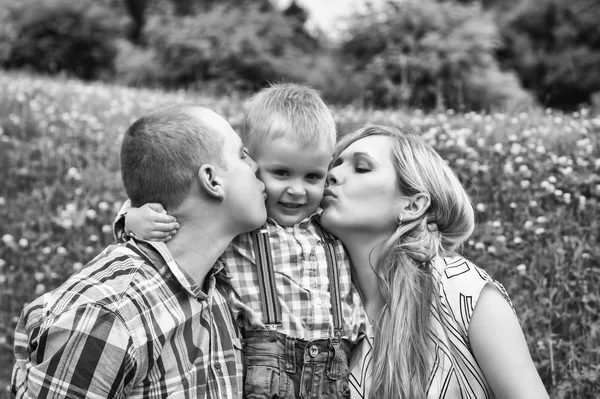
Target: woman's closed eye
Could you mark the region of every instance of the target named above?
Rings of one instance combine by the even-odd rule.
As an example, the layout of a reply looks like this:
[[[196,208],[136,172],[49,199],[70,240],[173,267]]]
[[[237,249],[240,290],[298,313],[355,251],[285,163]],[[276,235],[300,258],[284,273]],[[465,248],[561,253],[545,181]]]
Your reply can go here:
[[[371,169],[369,166],[362,164],[358,164],[356,165],[355,165],[354,169],[356,173],[366,173],[371,171]]]

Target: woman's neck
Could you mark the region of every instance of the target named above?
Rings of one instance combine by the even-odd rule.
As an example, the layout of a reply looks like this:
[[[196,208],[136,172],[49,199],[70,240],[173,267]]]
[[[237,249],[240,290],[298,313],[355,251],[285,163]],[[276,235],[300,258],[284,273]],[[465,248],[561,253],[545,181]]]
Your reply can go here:
[[[375,269],[378,260],[386,238],[369,236],[367,237],[351,236],[342,240],[351,261],[352,269],[353,279],[361,295],[363,305],[371,322],[377,319],[385,301],[380,291],[378,278]]]

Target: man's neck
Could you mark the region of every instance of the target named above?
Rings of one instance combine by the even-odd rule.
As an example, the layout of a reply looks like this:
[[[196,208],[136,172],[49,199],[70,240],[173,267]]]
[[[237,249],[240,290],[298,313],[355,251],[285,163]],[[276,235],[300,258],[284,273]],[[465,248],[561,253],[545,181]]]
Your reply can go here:
[[[175,236],[166,245],[177,264],[191,276],[200,287],[203,287],[205,278],[216,262],[226,249],[234,237],[223,234],[218,226],[212,226],[208,223],[196,220],[189,220],[181,224],[181,227]]]

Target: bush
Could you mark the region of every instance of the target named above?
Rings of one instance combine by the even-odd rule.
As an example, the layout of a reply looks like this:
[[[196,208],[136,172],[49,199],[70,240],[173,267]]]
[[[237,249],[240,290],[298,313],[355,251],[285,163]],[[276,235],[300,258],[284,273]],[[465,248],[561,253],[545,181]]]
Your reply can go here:
[[[561,0],[521,1],[518,6],[499,13],[498,21],[505,44],[497,53],[503,67],[515,70],[526,88],[530,89],[544,105],[566,109],[575,108],[583,102],[589,103],[594,92],[600,91],[600,27],[600,3],[594,0],[575,0],[567,2]]]
[[[375,11],[356,17],[348,32],[349,37],[342,46],[342,52],[354,66],[355,71],[364,73],[366,77],[365,88],[368,100],[374,105],[387,107],[399,105],[432,108],[488,109],[494,106],[501,107],[510,102],[523,100],[528,97],[515,79],[501,71],[495,59],[495,51],[500,44],[496,27],[490,14],[484,12],[478,4],[464,5],[426,0],[409,0],[401,2],[387,1],[380,12]],[[491,77],[495,79],[486,85],[482,85],[482,77]],[[510,87],[500,85],[508,82]]]
[[[268,10],[262,10],[256,5],[248,4],[236,8],[220,5],[193,17],[185,17],[155,16],[149,19],[146,29],[149,44],[154,48],[165,74],[165,82],[170,86],[188,86],[198,82],[211,80],[221,82],[225,90],[229,91],[234,89],[251,90],[264,85],[267,81],[284,80],[302,80],[307,69],[306,64],[307,55],[294,46],[294,31],[279,12]]]
[[[53,73],[62,72],[84,79],[94,79],[113,72],[113,61],[117,52],[113,41],[118,31],[116,26],[112,25],[104,8],[96,7],[90,2],[74,0],[53,0],[42,2],[28,0],[13,10],[14,25],[11,30],[15,35],[2,64],[8,68],[28,68],[36,71]]]
[[[115,78],[117,82],[128,86],[141,87],[159,87],[163,77],[162,69],[157,60],[157,57],[153,49],[136,46],[125,40],[117,40],[118,53],[115,62]]]

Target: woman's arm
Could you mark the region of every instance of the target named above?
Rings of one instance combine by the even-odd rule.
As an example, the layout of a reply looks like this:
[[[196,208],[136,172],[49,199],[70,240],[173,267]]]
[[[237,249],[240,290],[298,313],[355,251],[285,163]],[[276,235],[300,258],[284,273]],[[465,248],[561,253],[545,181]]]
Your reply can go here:
[[[529,352],[525,338],[517,318],[511,307],[499,291],[493,284],[488,283],[482,290],[471,319],[468,333],[472,350],[476,359],[496,397],[500,399],[517,399],[522,398],[532,399],[549,397],[536,369]]]

